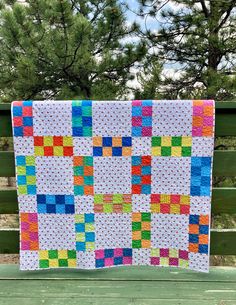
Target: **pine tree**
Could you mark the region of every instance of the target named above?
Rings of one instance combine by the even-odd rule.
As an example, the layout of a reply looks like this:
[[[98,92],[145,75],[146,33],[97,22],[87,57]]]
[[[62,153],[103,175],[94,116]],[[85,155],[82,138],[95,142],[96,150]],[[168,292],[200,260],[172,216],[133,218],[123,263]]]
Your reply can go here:
[[[140,61],[145,53],[145,47],[143,43],[134,45],[124,42],[126,38],[134,33],[137,27],[135,24],[128,27],[121,7],[116,0],[93,0],[89,1],[81,0],[26,0],[22,3],[10,0],[1,2],[0,13],[0,37],[1,41],[0,64],[0,95],[2,100],[48,98],[65,99],[84,98],[109,99],[118,97],[125,94],[127,81],[132,79],[131,68]]]
[[[173,97],[189,97],[227,99],[232,98],[236,96],[236,30],[236,0],[183,0],[163,1],[155,1],[156,5],[148,7],[152,1],[140,0],[141,12],[145,16],[149,15],[162,21],[159,25],[160,28],[156,34],[148,28],[145,34],[149,42],[158,49],[158,57],[166,62],[177,63],[181,73],[181,77],[177,78],[166,78],[165,83],[165,95]],[[172,6],[176,6],[174,10]]]

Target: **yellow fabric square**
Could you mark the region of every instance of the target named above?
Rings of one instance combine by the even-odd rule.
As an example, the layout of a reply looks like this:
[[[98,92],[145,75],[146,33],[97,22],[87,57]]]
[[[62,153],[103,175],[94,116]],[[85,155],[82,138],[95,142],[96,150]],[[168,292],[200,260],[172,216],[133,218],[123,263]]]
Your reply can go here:
[[[161,257],[160,260],[160,265],[167,266],[169,266],[169,258],[163,257]]]
[[[88,232],[93,232],[95,228],[94,229],[94,224],[90,223],[85,223],[85,231]]]
[[[49,262],[49,267],[55,268],[59,267],[58,263],[58,259],[50,259]]]
[[[36,157],[37,156],[44,156],[44,148],[39,146],[35,146],[34,149]]]
[[[40,250],[39,253],[39,259],[48,259],[48,250]]]
[[[36,185],[36,177],[34,176],[26,176],[26,181],[27,185]]]
[[[53,149],[53,155],[56,156],[63,156],[63,147],[61,146],[54,146]]]
[[[191,146],[192,144],[192,137],[187,136],[183,136],[182,139],[182,146]]]
[[[123,147],[122,150],[122,156],[131,156],[132,152],[132,151],[131,147]]]
[[[59,250],[58,253],[58,259],[67,259],[68,257],[67,250]]]
[[[171,156],[177,157],[181,157],[182,153],[181,147],[171,147]]]
[[[178,204],[171,204],[170,207],[170,213],[173,214],[180,214],[180,205]]]
[[[85,233],[76,233],[76,241],[79,242],[85,242]]]
[[[76,267],[76,259],[68,259],[68,267]]]
[[[26,175],[26,167],[24,166],[17,166],[17,174],[20,175]]]
[[[161,138],[161,146],[166,146],[170,147],[172,142],[172,137],[164,136],[162,137]]]
[[[73,138],[68,136],[64,136],[63,139],[63,146],[73,146]]]
[[[113,137],[112,140],[112,146],[115,147],[122,147],[122,137]]]
[[[53,146],[53,137],[51,136],[44,136],[43,140],[44,142],[44,146]]]
[[[95,248],[95,243],[93,242],[86,242],[86,250],[94,250]]]
[[[165,194],[161,194],[160,197],[160,203],[168,203],[166,204],[170,203],[170,195]]]
[[[102,147],[102,137],[93,137],[93,146],[95,146],[98,147],[96,146]]]
[[[152,156],[161,156],[161,147],[152,147]]]
[[[151,257],[160,257],[160,249],[156,248],[152,248],[151,251]]]
[[[160,204],[151,204],[151,212],[154,213],[160,213]]]
[[[183,204],[188,204],[189,206],[190,202],[190,196],[186,195],[181,195],[180,199],[180,203]]]
[[[169,249],[169,257],[178,258],[178,250],[176,249]]]
[[[76,213],[75,218],[76,223],[84,223],[85,219],[84,218],[84,214],[77,214]]]

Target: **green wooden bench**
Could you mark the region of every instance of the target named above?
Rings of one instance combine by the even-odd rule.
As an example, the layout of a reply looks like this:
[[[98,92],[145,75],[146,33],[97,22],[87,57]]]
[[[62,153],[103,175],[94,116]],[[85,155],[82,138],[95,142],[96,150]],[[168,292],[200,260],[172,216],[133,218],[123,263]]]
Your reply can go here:
[[[61,270],[55,271],[51,270],[24,272],[18,270],[18,265],[0,265],[0,304],[11,305],[17,302],[24,305],[31,304],[80,304],[84,305],[91,304],[124,304],[187,305],[236,305],[236,268],[228,267],[212,267],[209,274],[200,273],[171,268],[137,267],[124,267],[93,271],[69,270]],[[216,136],[236,136],[236,103],[230,102],[218,102],[216,106]],[[211,229],[211,255],[236,255],[236,229],[218,230]],[[225,213],[231,214],[236,213],[236,188],[213,188],[212,211],[214,215]],[[236,151],[215,151],[213,171],[214,176],[222,176],[231,177],[236,176]],[[0,253],[18,253],[19,233],[18,229],[0,229]],[[18,214],[16,190],[0,190],[0,214]],[[0,177],[11,177],[15,175],[14,164],[14,152],[0,152]],[[0,108],[0,137],[12,137],[10,115],[10,105],[2,104]]]

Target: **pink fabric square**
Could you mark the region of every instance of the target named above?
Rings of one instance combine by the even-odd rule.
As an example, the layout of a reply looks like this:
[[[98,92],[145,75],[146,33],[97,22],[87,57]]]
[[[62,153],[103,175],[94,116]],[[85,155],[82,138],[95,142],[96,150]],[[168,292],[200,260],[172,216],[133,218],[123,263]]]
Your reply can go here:
[[[21,241],[21,250],[30,250],[30,242],[28,241]]]
[[[121,248],[117,248],[115,249],[114,250],[114,257],[122,257],[123,255],[123,249]]]
[[[133,100],[132,102],[132,106],[142,106],[142,101],[140,100]]]
[[[139,117],[133,117],[132,120],[132,126],[142,126],[142,117],[138,116]]]
[[[202,136],[202,127],[193,127],[192,132],[192,136]]]
[[[152,116],[152,107],[150,106],[143,106],[142,109],[142,115],[145,116]]]
[[[114,258],[105,258],[104,261],[105,266],[113,266],[114,264]]]
[[[37,222],[38,221],[38,217],[37,213],[28,213],[28,218],[29,222]]]
[[[152,127],[142,127],[142,136],[152,136]]]
[[[182,214],[186,214],[187,216],[190,212],[190,206],[188,205],[183,205],[181,206],[180,207],[180,213]]]
[[[32,241],[38,241],[38,232],[31,232],[29,234],[31,242]]]
[[[26,107],[23,107],[23,116],[32,116],[32,107],[28,106],[24,106]]]
[[[179,258],[188,260],[188,251],[184,250],[179,250]]]
[[[132,257],[123,257],[123,263],[124,265],[128,265],[132,264]]]
[[[169,249],[162,248],[161,250],[160,248],[160,257],[169,257]]]
[[[21,230],[24,231],[28,231],[29,229],[29,223],[25,222],[21,222]]]
[[[168,214],[170,213],[170,205],[168,204],[161,204],[161,213]]]
[[[25,126],[24,129],[24,136],[33,136],[33,127],[29,126]]]
[[[22,117],[15,117],[13,118],[14,126],[17,127],[22,126],[23,122],[23,121]]]
[[[203,118],[203,125],[206,126],[213,126],[213,117],[211,116],[207,116]]]
[[[169,258],[169,265],[172,266],[178,266],[178,262],[179,262],[178,258]]]
[[[13,107],[14,106],[22,106],[22,101],[14,101]]]
[[[96,259],[103,259],[104,257],[104,250],[97,250],[96,249],[95,254]]]
[[[160,258],[158,257],[151,257],[151,265],[160,265]]]
[[[204,101],[204,106],[213,106],[213,100],[204,100],[203,103]]]
[[[193,115],[196,116],[202,116],[203,114],[203,107],[201,106],[193,106]]]
[[[171,195],[171,203],[175,204],[179,204],[180,202],[180,195]]]

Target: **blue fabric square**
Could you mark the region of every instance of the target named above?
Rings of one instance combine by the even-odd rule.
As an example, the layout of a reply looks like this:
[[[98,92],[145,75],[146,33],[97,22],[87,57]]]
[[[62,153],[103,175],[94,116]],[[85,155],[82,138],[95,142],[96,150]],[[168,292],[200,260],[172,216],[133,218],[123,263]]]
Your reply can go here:
[[[141,176],[137,176],[133,175],[132,178],[132,184],[137,185],[137,184],[141,184]]]
[[[199,238],[198,234],[189,234],[189,243],[198,243],[199,242]]]
[[[141,137],[142,135],[142,127],[134,127],[133,125],[132,130],[132,136],[137,137]]]
[[[73,136],[83,136],[83,127],[72,127],[72,130]]]
[[[23,117],[23,126],[33,126],[33,118],[31,117]]]
[[[120,147],[112,147],[112,156],[122,156],[122,148]]]
[[[92,125],[92,117],[89,116],[85,117],[87,116],[83,116],[82,119],[82,123],[83,127],[91,127]]]
[[[112,137],[103,137],[102,140],[102,145],[108,147],[112,147]]]
[[[46,195],[46,203],[49,204],[55,204],[56,202],[56,200],[55,195]]]
[[[201,186],[201,176],[195,176],[191,177],[191,185],[199,187]]]
[[[36,186],[34,185],[27,185],[27,194],[30,195],[36,195]]]
[[[23,132],[23,127],[14,127],[14,136],[23,136],[24,135]]]
[[[141,188],[141,193],[144,194],[151,194],[151,185],[142,185]]]
[[[75,226],[76,232],[85,232],[85,224],[81,223],[75,223]]]
[[[86,232],[85,234],[85,238],[86,242],[94,242],[95,240],[95,233],[93,232]]]
[[[210,196],[210,186],[206,187],[202,186],[201,189],[201,194],[199,195],[204,196]]]
[[[104,259],[96,259],[96,268],[101,268],[105,266],[104,261]]]
[[[112,249],[105,249],[104,252],[104,256],[105,258],[109,258],[114,257],[114,250]]]
[[[142,116],[142,107],[140,106],[132,106],[132,116]]]
[[[199,215],[189,215],[189,223],[192,224],[199,224]]]
[[[208,176],[202,176],[201,179],[201,186],[210,186],[210,177]]]
[[[13,109],[13,117],[22,116],[23,112],[22,111],[22,106],[14,106]]]
[[[142,126],[149,127],[153,126],[152,125],[152,117],[148,116],[145,117],[144,115],[142,118]]]
[[[144,175],[150,175],[151,173],[151,166],[142,166],[141,170],[141,174]]]
[[[76,242],[76,249],[77,251],[81,251],[85,252],[86,248],[85,247],[85,243],[83,242]]]
[[[94,214],[92,213],[86,213],[85,216],[85,223],[93,223],[94,221]]]
[[[142,102],[142,106],[152,106],[152,100],[145,100],[143,101]]]
[[[46,208],[46,204],[39,204],[38,203],[37,208],[38,213],[42,214],[46,214],[47,213]]]
[[[48,204],[46,205],[47,213],[56,213],[56,205],[54,204]]]
[[[66,213],[65,208],[65,206],[63,205],[55,205],[56,209],[56,213],[59,214],[65,214]]]
[[[73,106],[72,109],[72,115],[73,117],[77,117],[82,115],[82,108],[79,106]]]
[[[200,225],[199,228],[199,234],[208,234],[209,232],[209,226],[207,225]]]
[[[203,244],[199,244],[199,253],[208,254],[208,245]]]
[[[68,204],[70,205],[66,205],[64,206],[65,208],[65,213],[68,214],[74,214],[75,212],[75,210],[74,205]]]
[[[139,156],[132,156],[132,166],[136,166],[141,165],[141,157]]]
[[[26,176],[22,175],[18,175],[17,177],[17,181],[18,185],[26,185]]]
[[[23,156],[17,156],[16,159],[17,166],[25,166],[26,162],[25,157]]]
[[[65,200],[65,204],[74,204],[74,196],[72,195],[64,195]]]
[[[191,175],[192,177],[196,176],[200,176],[201,174],[201,167],[192,166],[191,169]]]
[[[103,151],[102,148],[103,147],[93,147],[93,156],[102,156]]]
[[[202,157],[192,157],[191,160],[191,165],[194,167],[201,167],[201,161]]]
[[[122,265],[123,263],[123,258],[121,257],[115,257],[114,260],[114,265]]]
[[[91,107],[92,105],[92,101],[90,100],[82,100],[82,106],[85,107]]]
[[[129,256],[127,257],[132,256],[132,249],[130,248],[124,248],[123,251],[123,256],[125,257]]]
[[[37,203],[40,204],[46,204],[46,195],[39,194],[41,195],[37,195]]]
[[[211,157],[201,157],[201,164],[204,168],[205,166],[209,168],[210,166],[211,168]]]
[[[132,146],[132,137],[123,137],[122,140],[122,146],[127,146],[128,147]]]
[[[191,186],[190,193],[191,196],[201,196],[201,190],[200,186]]]
[[[25,100],[27,101],[23,101],[22,105],[25,107],[32,107],[32,101],[30,100]]]
[[[26,166],[26,175],[31,176],[35,176],[35,166]]]
[[[63,195],[57,195],[55,196],[56,202],[56,204],[65,204],[65,196]]]

